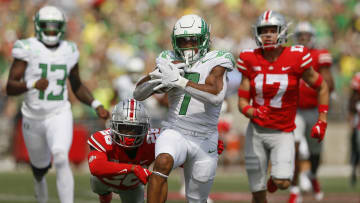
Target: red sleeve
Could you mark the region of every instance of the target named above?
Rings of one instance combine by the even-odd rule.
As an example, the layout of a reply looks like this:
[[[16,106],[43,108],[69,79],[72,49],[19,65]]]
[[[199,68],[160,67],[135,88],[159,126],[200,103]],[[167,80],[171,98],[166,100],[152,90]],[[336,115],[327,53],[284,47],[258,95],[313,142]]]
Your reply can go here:
[[[322,50],[319,52],[318,61],[319,67],[331,67],[332,63],[332,57],[330,53],[326,50]]]
[[[253,52],[253,50],[244,50],[246,51],[242,51],[239,56],[237,60],[237,64],[236,64],[239,71],[240,72],[245,76],[249,78],[250,78],[249,64],[248,66],[247,61],[247,59],[249,52]]]
[[[96,151],[97,150],[92,150],[88,155],[88,163],[91,174],[95,176],[101,176],[99,177],[108,176],[112,176],[122,174],[126,174],[132,172],[135,165],[132,164],[118,163],[108,161],[106,154],[107,153]]]
[[[360,89],[360,73],[356,73],[354,77],[353,77],[351,81],[351,85],[350,85],[352,89],[359,91]]]
[[[98,151],[102,152],[106,152],[112,150],[112,139],[110,135],[110,131],[108,128],[107,130],[99,131],[90,136],[90,137],[87,142],[91,147]]]

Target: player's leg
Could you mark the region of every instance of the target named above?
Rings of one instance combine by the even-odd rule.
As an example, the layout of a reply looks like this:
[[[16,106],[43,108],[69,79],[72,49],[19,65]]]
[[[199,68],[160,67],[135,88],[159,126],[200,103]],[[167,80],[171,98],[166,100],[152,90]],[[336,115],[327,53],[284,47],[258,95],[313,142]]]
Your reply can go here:
[[[280,132],[278,133],[273,133],[267,134],[266,138],[266,144],[270,150],[271,172],[271,176],[275,185],[280,189],[284,190],[290,186],[294,171],[295,151],[295,144],[294,137],[293,133]]]
[[[155,147],[155,155],[156,157],[153,169],[153,173],[150,177],[147,190],[147,203],[161,203],[166,201],[167,194],[168,190],[167,177],[170,173],[172,169],[177,167],[183,164],[186,160],[187,148],[186,141],[182,135],[178,132],[174,130],[170,129],[165,129],[157,139]]]
[[[47,134],[46,132],[47,139],[53,158],[53,163],[56,169],[56,181],[59,198],[62,203],[72,203],[74,198],[74,181],[68,158],[68,154],[71,146],[73,134],[73,119],[72,114],[70,110],[64,111],[48,119],[46,124],[47,128]]]
[[[323,199],[324,193],[322,192],[320,184],[317,178],[317,172],[320,165],[321,158],[322,144],[323,142],[319,143],[316,139],[312,139],[310,136],[313,125],[317,122],[318,114],[317,109],[309,109],[311,110],[301,111],[301,112],[306,122],[306,137],[308,144],[310,152],[310,155],[309,160],[311,165],[310,172],[311,173],[308,173],[315,196],[316,199],[319,200]]]
[[[112,199],[112,188],[109,186],[103,183],[96,177],[92,175],[90,177],[90,184],[91,188],[94,193],[98,194],[99,200],[100,203],[110,203]]]
[[[207,202],[210,191],[215,177],[217,165],[218,157],[217,150],[217,135],[210,138],[201,137],[197,137],[187,136],[188,150],[188,155],[186,163],[184,165],[185,191],[186,197],[188,203]]]
[[[118,190],[114,190],[115,193],[119,194],[122,203],[143,203],[145,202],[144,197],[144,185],[140,184],[139,186],[131,190],[122,191]]]
[[[298,203],[302,202],[301,194],[300,193],[300,189],[298,185],[298,181],[300,170],[300,164],[301,162],[300,157],[300,153],[299,146],[300,148],[300,143],[305,132],[305,122],[302,117],[298,114],[297,114],[295,119],[296,129],[294,130],[295,146],[295,164],[294,175],[291,183],[290,190],[290,195],[288,201],[288,203]]]
[[[29,154],[31,168],[34,176],[34,183],[36,198],[39,203],[43,203],[47,202],[48,198],[47,182],[46,181],[45,175],[51,166],[51,154],[46,142],[45,129],[43,123],[43,121],[30,119],[24,116],[22,123],[22,128],[24,140]]]
[[[262,136],[255,129],[254,124],[250,122],[247,128],[245,140],[245,165],[248,177],[251,193],[252,191],[252,202],[257,203],[266,203],[266,182],[268,163],[268,153],[265,148],[263,144]]]

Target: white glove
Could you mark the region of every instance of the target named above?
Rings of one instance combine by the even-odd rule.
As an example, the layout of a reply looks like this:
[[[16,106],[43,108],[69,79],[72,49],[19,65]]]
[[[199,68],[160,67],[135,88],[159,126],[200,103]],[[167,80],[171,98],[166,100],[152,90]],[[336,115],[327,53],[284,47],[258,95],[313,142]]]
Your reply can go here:
[[[160,79],[162,74],[161,73],[159,69],[160,68],[156,68],[155,70],[149,73],[149,75],[152,80],[155,79]]]
[[[161,84],[155,87],[153,90],[156,91],[164,87],[175,87],[183,89],[185,89],[188,80],[183,77],[180,75],[181,71],[178,67],[184,67],[184,63],[175,64],[168,62],[166,63],[168,64],[160,64],[160,63],[156,66],[158,67],[160,72],[161,72],[161,78],[148,81],[151,83],[157,83],[161,82]]]

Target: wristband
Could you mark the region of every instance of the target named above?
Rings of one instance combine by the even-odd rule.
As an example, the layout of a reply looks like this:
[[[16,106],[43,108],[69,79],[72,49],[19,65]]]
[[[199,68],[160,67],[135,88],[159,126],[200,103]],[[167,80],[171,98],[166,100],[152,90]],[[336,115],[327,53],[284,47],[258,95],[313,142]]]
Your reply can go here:
[[[180,87],[184,89],[185,89],[186,86],[189,80],[181,76],[180,75],[178,82],[177,82]]]
[[[328,111],[328,105],[319,105],[318,108],[318,112],[321,113],[327,113]]]
[[[36,80],[35,81],[33,80],[29,80],[31,81],[27,81],[26,83],[26,87],[29,91],[30,90],[35,88]]]
[[[321,85],[323,80],[323,77],[319,74],[318,78],[315,82],[315,83],[310,86],[314,89],[318,89]]]
[[[242,109],[242,113],[246,116],[248,115],[246,114],[249,109],[253,107],[250,105],[248,105],[243,108]]]
[[[91,107],[96,110],[98,107],[102,105],[101,102],[95,99],[94,99],[91,104]]]
[[[243,98],[250,99],[250,95],[249,91],[241,90],[243,89],[238,89],[238,96]]]

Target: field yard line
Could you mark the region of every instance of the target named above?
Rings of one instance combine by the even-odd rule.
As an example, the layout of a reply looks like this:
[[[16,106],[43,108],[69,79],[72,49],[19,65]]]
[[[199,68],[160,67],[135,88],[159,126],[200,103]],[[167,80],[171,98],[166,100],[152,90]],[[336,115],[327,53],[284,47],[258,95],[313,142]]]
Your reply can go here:
[[[35,197],[32,195],[23,195],[5,194],[1,194],[0,192],[0,202],[2,201],[6,201],[6,203],[9,203],[9,201],[23,202],[27,202],[31,201],[35,203],[36,201]],[[98,203],[98,201],[83,199],[76,199],[76,202],[79,203]],[[53,198],[49,198],[49,199],[48,203],[58,203],[61,202],[57,199]]]

